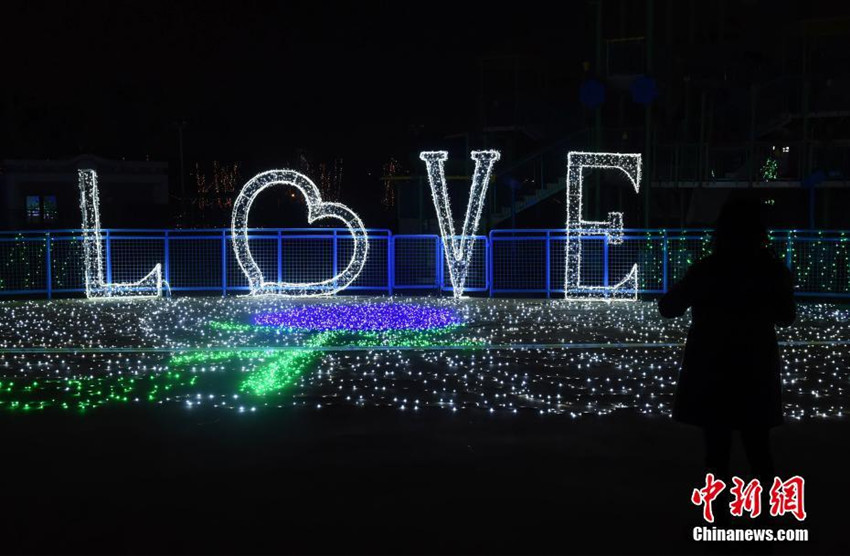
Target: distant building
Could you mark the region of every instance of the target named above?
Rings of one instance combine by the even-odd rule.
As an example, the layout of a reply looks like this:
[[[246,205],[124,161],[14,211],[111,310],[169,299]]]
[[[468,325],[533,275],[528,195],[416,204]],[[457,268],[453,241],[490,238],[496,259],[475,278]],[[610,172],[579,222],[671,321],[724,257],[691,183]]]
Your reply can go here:
[[[712,224],[726,198],[744,188],[763,199],[767,223],[774,228],[850,228],[850,87],[850,19],[841,3],[795,2],[788,0],[757,2],[654,0],[576,2],[573,16],[587,21],[595,30],[552,48],[540,48],[534,40],[479,59],[477,118],[441,137],[429,126],[415,127],[409,144],[450,151],[447,174],[470,175],[468,152],[474,148],[498,148],[503,155],[494,168],[480,231],[496,228],[559,228],[565,223],[566,156],[570,150],[643,154],[641,194],[634,195],[618,172],[588,171],[583,209],[589,220],[604,220],[609,211],[625,211],[627,227],[706,227]],[[434,232],[435,217],[423,164],[415,157],[401,161],[407,172],[399,172],[397,164],[387,165],[382,180],[394,188],[388,197],[397,207],[399,231]],[[457,179],[453,205],[469,189],[469,179]],[[464,216],[459,203],[456,218]]]
[[[79,228],[81,223],[77,169],[94,169],[98,171],[101,220],[103,228],[147,228],[167,225],[169,221],[169,190],[168,167],[167,162],[111,160],[91,155],[82,155],[74,158],[58,160],[4,160],[2,164],[0,206],[2,213],[2,227],[6,229],[56,229]]]

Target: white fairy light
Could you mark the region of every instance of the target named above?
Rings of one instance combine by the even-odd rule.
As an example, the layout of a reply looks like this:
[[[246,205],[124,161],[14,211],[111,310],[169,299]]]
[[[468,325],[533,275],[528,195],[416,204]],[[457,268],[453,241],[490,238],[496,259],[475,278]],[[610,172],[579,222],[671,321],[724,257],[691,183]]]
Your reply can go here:
[[[455,298],[462,296],[474,246],[474,236],[480,220],[486,193],[494,164],[500,157],[500,152],[493,150],[472,151],[470,156],[476,162],[461,236],[456,236],[445,176],[444,162],[448,159],[448,153],[444,151],[425,151],[420,153],[420,159],[426,163],[428,178],[437,215],[446,259]]]
[[[70,409],[130,403],[137,407],[183,407],[190,399],[194,408],[220,411],[256,407],[258,412],[291,407],[316,408],[349,416],[348,408],[376,408],[393,418],[387,408],[440,411],[480,415],[487,411],[524,419],[523,413],[548,416],[669,415],[690,320],[661,318],[654,301],[604,305],[568,302],[546,303],[525,299],[471,299],[459,305],[446,298],[339,298],[326,300],[321,307],[408,303],[437,309],[451,308],[463,316],[465,324],[425,341],[407,344],[394,334],[372,338],[352,352],[346,339],[330,343],[296,381],[278,393],[264,397],[236,389],[233,379],[268,361],[270,352],[286,353],[310,340],[303,332],[243,330],[246,315],[306,307],[299,299],[241,297],[179,297],[168,303],[93,303],[85,300],[0,302],[0,411],[32,409],[46,401],[55,410],[66,400]],[[787,419],[845,418],[848,411],[846,389],[850,368],[850,350],[840,348],[850,340],[850,312],[833,303],[800,304],[797,324],[777,331],[782,357],[783,402]],[[176,368],[161,352],[206,354],[203,361]],[[150,391],[148,382],[168,381],[173,370],[173,388]],[[255,354],[226,361],[217,355],[230,350],[244,355],[247,349]],[[209,326],[213,322],[238,325],[232,330]]]
[[[576,299],[633,300],[637,299],[638,283],[638,265],[634,264],[627,276],[613,286],[590,286],[581,284],[582,237],[604,235],[610,244],[620,244],[623,239],[623,212],[609,212],[607,221],[587,221],[583,219],[582,190],[584,168],[619,169],[628,177],[637,193],[639,190],[641,178],[641,154],[573,152],[568,152],[568,173],[566,186],[567,198],[565,291],[566,299]]]
[[[360,218],[344,204],[323,201],[317,187],[309,178],[298,172],[284,169],[262,172],[247,182],[240,192],[234,204],[231,231],[236,260],[248,279],[251,295],[275,295],[291,297],[309,297],[333,294],[346,288],[357,279],[366,262],[369,246],[367,232]],[[353,239],[354,246],[352,256],[345,269],[336,275],[324,281],[308,283],[270,282],[264,279],[262,272],[251,254],[248,238],[248,217],[252,204],[259,193],[267,188],[277,184],[294,186],[302,193],[307,205],[309,223],[325,218],[334,218],[341,221],[349,231]]]
[[[102,249],[102,239],[99,209],[99,197],[96,171],[91,169],[78,170],[78,183],[81,195],[80,208],[81,206],[86,297],[91,298],[143,298],[161,297],[163,284],[161,264],[157,263],[151,272],[139,281],[124,283],[107,283],[104,276],[104,263]]]

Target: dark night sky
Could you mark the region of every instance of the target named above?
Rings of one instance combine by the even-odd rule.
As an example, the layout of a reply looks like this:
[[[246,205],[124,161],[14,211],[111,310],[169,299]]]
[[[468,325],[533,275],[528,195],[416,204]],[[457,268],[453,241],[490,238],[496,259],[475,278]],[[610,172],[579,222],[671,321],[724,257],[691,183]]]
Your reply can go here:
[[[409,145],[412,126],[424,126],[424,137],[465,131],[475,123],[479,85],[478,56],[506,53],[562,56],[578,76],[583,55],[569,52],[578,44],[593,45],[581,34],[592,28],[580,15],[587,7],[578,2],[574,18],[541,3],[540,9],[509,10],[492,4],[463,5],[397,2],[281,3],[145,2],[29,2],[4,4],[5,102],[8,111],[2,144],[4,157],[58,157],[90,152],[112,157],[174,159],[178,146],[173,121],[187,119],[186,142],[187,160],[241,160],[260,167],[289,157],[295,148],[305,148],[330,156],[342,155],[377,167],[394,151]]]
[[[16,1],[3,3],[0,47],[3,53],[0,135],[0,158],[63,158],[88,153],[114,158],[168,160],[175,182],[178,158],[177,121],[186,120],[185,143],[187,173],[198,162],[240,162],[242,179],[272,167],[291,166],[300,148],[322,161],[345,158],[342,200],[368,212],[381,196],[380,167],[392,156],[408,161],[408,169],[420,170],[414,154],[423,149],[452,148],[451,164],[463,164],[458,142],[449,146],[446,135],[475,131],[481,120],[481,60],[510,56],[547,68],[538,73],[556,81],[531,97],[548,105],[553,136],[577,130],[582,121],[553,121],[551,115],[582,114],[577,95],[585,61],[595,60],[595,10],[591,1],[502,3],[494,2],[170,2],[138,0],[70,2]],[[751,37],[782,51],[784,36],[799,32],[799,20],[846,11],[847,3],[752,0],[726,1],[726,36]],[[700,65],[683,54],[663,47],[664,29],[681,38],[697,16],[712,30],[721,19],[714,1],[655,3],[672,7],[672,18],[658,11],[656,59],[678,59],[672,66],[688,74]],[[609,0],[605,36],[641,36],[645,31],[644,2]],[[659,98],[659,113],[676,102],[675,95]],[[746,68],[744,81],[754,75]]]

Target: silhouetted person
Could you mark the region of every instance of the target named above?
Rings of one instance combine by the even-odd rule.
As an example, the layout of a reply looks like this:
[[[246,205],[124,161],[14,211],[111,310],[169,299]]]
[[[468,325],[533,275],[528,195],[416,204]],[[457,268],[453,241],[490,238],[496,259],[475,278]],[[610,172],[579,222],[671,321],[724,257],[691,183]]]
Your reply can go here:
[[[769,439],[769,429],[783,422],[779,353],[775,325],[789,326],[796,317],[791,271],[769,249],[767,231],[760,218],[759,204],[755,199],[739,198],[726,202],[716,223],[713,253],[690,268],[683,279],[672,287],[659,303],[660,313],[665,317],[679,317],[692,308],[692,323],[688,334],[683,363],[677,386],[673,410],[673,419],[704,428],[707,471],[729,483],[729,472],[732,431],[739,430],[751,470],[768,490],[775,474]]]

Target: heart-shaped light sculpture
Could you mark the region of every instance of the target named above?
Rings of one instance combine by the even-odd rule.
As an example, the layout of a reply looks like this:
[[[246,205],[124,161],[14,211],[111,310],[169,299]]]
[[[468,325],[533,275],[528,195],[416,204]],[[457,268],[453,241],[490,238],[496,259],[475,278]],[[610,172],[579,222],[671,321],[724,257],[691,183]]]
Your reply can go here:
[[[232,239],[236,260],[248,279],[251,295],[276,295],[290,297],[307,297],[331,295],[346,288],[355,281],[365,265],[368,253],[368,234],[360,218],[346,206],[340,203],[323,201],[319,190],[309,178],[298,172],[284,169],[262,172],[247,182],[240,192],[234,204],[232,216]],[[309,223],[326,218],[333,218],[342,222],[351,234],[354,245],[352,256],[346,267],[336,275],[324,281],[307,283],[269,282],[264,279],[261,269],[251,254],[248,237],[248,216],[253,202],[262,190],[275,185],[292,185],[302,193],[307,205]]]

